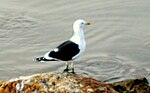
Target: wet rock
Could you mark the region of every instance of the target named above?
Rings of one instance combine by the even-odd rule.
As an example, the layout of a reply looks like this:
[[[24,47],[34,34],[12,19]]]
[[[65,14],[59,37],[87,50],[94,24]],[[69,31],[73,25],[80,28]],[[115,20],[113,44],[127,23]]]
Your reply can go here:
[[[147,79],[143,77],[142,78],[127,80],[119,82],[116,82],[112,84],[110,84],[114,89],[120,93],[150,93],[150,86],[147,84],[149,84]]]

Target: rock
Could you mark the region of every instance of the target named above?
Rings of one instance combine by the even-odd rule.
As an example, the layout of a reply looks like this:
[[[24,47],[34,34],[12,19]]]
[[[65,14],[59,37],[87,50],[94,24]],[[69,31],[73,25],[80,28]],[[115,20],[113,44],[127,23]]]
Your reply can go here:
[[[103,82],[98,81],[88,76],[79,75],[75,74],[67,73],[44,73],[42,74],[37,74],[32,76],[26,77],[21,77],[17,79],[13,79],[8,81],[1,81],[0,84],[0,93],[21,93],[19,92],[24,93],[117,93],[115,90],[110,87],[110,85],[106,84]]]
[[[36,74],[31,76],[22,77],[5,81],[0,81],[0,93],[150,93],[150,87],[148,86],[148,82],[146,78],[142,78],[138,79],[121,81],[122,82],[116,82],[112,84],[107,84],[103,82],[96,80],[89,76],[82,75],[69,73],[44,73],[40,74]]]
[[[117,91],[120,93],[150,93],[150,86],[147,84],[149,84],[147,79],[143,77],[142,78],[127,80],[119,82],[115,82],[115,83],[109,85],[112,87]]]

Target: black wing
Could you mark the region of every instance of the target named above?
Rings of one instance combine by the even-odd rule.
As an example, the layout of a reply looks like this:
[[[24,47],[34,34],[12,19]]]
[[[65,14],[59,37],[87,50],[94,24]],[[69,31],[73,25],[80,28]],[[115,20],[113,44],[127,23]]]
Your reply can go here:
[[[80,50],[79,51],[79,46],[75,43],[69,40],[63,43],[57,47],[58,49],[58,51],[51,51],[49,55],[51,57],[59,59],[64,61],[68,61],[72,59],[72,57],[78,54]]]

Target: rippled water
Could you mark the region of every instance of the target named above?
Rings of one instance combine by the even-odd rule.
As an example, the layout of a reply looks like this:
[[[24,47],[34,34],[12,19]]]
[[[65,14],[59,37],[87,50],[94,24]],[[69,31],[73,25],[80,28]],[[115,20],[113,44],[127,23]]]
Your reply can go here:
[[[85,34],[87,43],[87,47],[85,52],[79,59],[75,60],[75,71],[78,73],[87,74],[93,76],[99,80],[109,82],[139,77],[144,76],[150,80],[150,29],[149,27],[150,23],[149,16],[150,18],[149,5],[150,1],[148,0],[141,1],[135,0],[108,0],[93,0],[89,1],[85,0],[80,1],[78,0],[63,0],[59,1],[47,0],[0,0],[0,53],[0,79],[4,80],[24,75],[28,75],[38,73],[53,71],[57,72],[62,71],[65,67],[65,62],[58,62],[36,63],[31,59],[42,55],[46,52],[56,47],[57,45],[66,40],[72,35],[72,24],[76,19],[81,18],[90,22],[91,22],[91,26],[87,27],[85,30]]]

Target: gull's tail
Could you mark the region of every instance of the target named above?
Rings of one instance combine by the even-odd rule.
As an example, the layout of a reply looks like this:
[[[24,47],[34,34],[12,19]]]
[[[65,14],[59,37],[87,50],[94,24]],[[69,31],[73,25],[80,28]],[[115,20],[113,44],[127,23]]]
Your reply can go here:
[[[44,57],[39,57],[32,60],[39,62],[52,61],[58,61],[55,59],[47,59]]]

